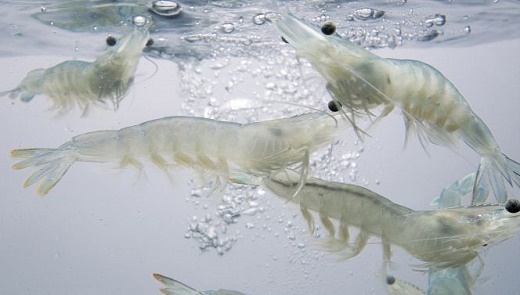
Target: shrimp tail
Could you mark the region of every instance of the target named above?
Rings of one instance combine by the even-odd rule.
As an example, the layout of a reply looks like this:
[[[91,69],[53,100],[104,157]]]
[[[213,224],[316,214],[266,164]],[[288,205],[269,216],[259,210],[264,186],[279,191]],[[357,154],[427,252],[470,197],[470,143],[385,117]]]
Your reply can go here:
[[[60,180],[70,167],[76,160],[73,149],[60,148],[56,149],[36,148],[29,149],[16,149],[11,151],[11,157],[18,158],[26,159],[11,166],[14,169],[22,169],[30,167],[41,167],[36,171],[24,182],[24,188],[39,182],[37,190],[38,194],[43,195],[47,194]]]
[[[488,156],[482,156],[476,177],[473,189],[473,195],[472,204],[481,204],[486,200],[491,187],[491,189],[500,203],[505,203],[507,196],[507,192],[504,183],[505,179],[511,186],[515,185],[520,187],[520,164],[501,153],[497,153],[496,155]]]
[[[156,273],[152,273],[153,277],[158,281],[162,283],[167,288],[161,288],[160,290],[162,294],[169,295],[181,294],[190,295],[196,295],[201,294],[196,290],[186,285],[181,283],[178,281],[162,275]]]
[[[15,88],[11,90],[0,92],[0,96],[4,96],[8,95],[11,99],[15,100],[19,100],[24,102],[28,102],[34,98],[37,93],[32,92],[27,89],[29,87],[38,88],[41,82],[41,80],[45,73],[45,69],[37,69],[30,71],[20,84]]]

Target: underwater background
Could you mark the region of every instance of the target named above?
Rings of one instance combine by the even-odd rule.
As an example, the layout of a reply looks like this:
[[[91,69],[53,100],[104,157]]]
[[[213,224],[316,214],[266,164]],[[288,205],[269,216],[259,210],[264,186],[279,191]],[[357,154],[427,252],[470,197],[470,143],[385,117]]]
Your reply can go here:
[[[513,159],[520,160],[520,93],[518,83],[520,75],[520,3],[516,1],[213,1],[171,1],[166,10],[148,1],[0,1],[0,58],[1,76],[0,91],[14,88],[33,68],[45,68],[70,59],[92,61],[106,49],[106,36],[120,36],[128,30],[129,19],[136,14],[154,18],[150,32],[155,44],[146,48],[137,70],[134,84],[116,112],[110,107],[93,109],[85,118],[76,110],[60,116],[49,110],[49,99],[41,94],[28,103],[0,98],[0,189],[0,294],[158,294],[160,285],[150,275],[158,272],[200,290],[227,288],[251,294],[385,294],[383,279],[379,277],[383,252],[378,238],[373,238],[360,256],[340,262],[337,255],[320,251],[296,205],[287,204],[262,188],[229,185],[224,192],[206,196],[207,189],[198,188],[197,173],[183,168],[173,172],[173,183],[151,164],[142,174],[133,169],[115,170],[112,166],[77,163],[46,197],[37,196],[34,188],[22,188],[29,171],[15,171],[10,167],[16,162],[8,155],[11,149],[29,147],[55,147],[77,135],[94,130],[117,129],[166,116],[179,115],[200,116],[243,123],[285,117],[309,111],[308,106],[324,110],[329,98],[318,75],[304,62],[299,63],[292,49],[280,39],[273,25],[265,20],[266,12],[290,12],[313,23],[336,22],[339,34],[383,57],[421,60],[434,66],[453,82],[492,131],[503,152]],[[443,188],[477,169],[478,158],[463,146],[458,153],[430,144],[427,154],[415,136],[403,149],[405,130],[401,115],[396,111],[370,129],[363,143],[349,129],[329,154],[326,150],[314,155],[313,170],[319,177],[365,186],[401,205],[418,210],[434,209],[429,203]],[[520,294],[518,247],[520,240],[517,236],[483,251],[484,273],[474,289],[476,294]],[[420,263],[395,246],[391,273],[425,289],[428,275],[412,271],[410,265]],[[293,106],[264,100],[301,104],[308,107]]]

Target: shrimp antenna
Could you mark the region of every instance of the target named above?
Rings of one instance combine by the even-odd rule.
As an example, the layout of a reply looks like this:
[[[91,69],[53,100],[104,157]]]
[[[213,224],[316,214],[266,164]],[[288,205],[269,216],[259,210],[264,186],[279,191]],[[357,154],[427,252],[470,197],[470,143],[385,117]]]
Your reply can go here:
[[[150,57],[143,55],[144,59],[145,59],[151,63],[154,67],[154,70],[152,74],[144,79],[144,80],[139,81],[134,84],[135,85],[145,82],[149,80],[154,77],[157,73],[158,71],[158,67],[157,63],[150,58]]]
[[[333,114],[330,113],[325,110],[319,109],[314,107],[296,103],[292,102],[288,102],[275,100],[261,100],[262,102],[269,103],[285,104],[286,105],[295,106],[304,108],[321,113],[322,113],[330,117],[335,121],[336,125],[337,128],[339,124],[338,121]]]

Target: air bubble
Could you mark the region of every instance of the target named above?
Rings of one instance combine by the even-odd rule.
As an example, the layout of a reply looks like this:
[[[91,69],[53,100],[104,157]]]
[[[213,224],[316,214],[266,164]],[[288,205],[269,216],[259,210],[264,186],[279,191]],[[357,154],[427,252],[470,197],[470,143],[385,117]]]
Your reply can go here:
[[[155,13],[161,16],[172,17],[179,15],[182,10],[182,8],[180,4],[174,1],[152,1],[150,9]]]
[[[146,23],[147,22],[146,17],[145,17],[141,15],[137,15],[132,18],[132,21],[135,26],[140,27],[144,26]]]
[[[235,25],[232,23],[225,23],[221,25],[220,28],[223,32],[228,34],[233,32],[235,29]]]
[[[255,15],[252,19],[253,23],[257,25],[261,25],[265,24],[266,20],[266,15],[263,13],[262,13]]]
[[[430,27],[434,25],[441,26],[445,24],[446,22],[446,15],[436,14],[429,17],[429,18],[425,20],[425,25],[428,27]]]
[[[464,28],[464,32],[467,34],[470,34],[471,32],[471,28],[469,25]]]
[[[434,39],[443,34],[443,32],[438,30],[431,30],[427,31],[424,31],[419,33],[417,39],[418,41],[427,42],[425,41],[430,41]]]
[[[364,21],[371,20],[375,20],[379,19],[385,15],[385,11],[373,9],[371,8],[362,8],[356,10],[353,15],[355,18]]]

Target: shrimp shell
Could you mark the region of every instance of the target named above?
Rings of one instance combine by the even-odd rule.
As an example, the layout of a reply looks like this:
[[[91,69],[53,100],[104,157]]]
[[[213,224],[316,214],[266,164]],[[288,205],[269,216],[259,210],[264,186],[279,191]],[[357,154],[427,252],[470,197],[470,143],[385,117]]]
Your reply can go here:
[[[59,109],[59,114],[63,114],[76,106],[82,111],[82,115],[86,116],[91,106],[98,105],[104,105],[107,99],[112,102],[114,109],[118,108],[120,102],[125,96],[133,82],[136,69],[144,47],[149,39],[148,26],[136,27],[119,40],[115,46],[108,48],[106,52],[92,62],[69,60],[46,69],[37,69],[30,71],[17,87],[8,91],[0,92],[0,96],[7,95],[12,99],[19,99],[25,102],[31,101],[36,94],[44,94],[51,98],[53,103],[52,109]]]
[[[309,224],[311,231],[315,228],[314,219],[309,210],[317,212],[325,228],[331,237],[325,246],[331,251],[340,252],[345,259],[358,255],[363,249],[371,236],[379,236],[383,245],[385,261],[389,261],[391,256],[390,245],[398,246],[425,263],[416,267],[423,269],[429,267],[440,269],[462,266],[475,258],[483,246],[512,237],[520,228],[520,213],[511,213],[502,205],[484,205],[465,208],[451,208],[432,211],[416,211],[393,202],[365,188],[354,185],[330,182],[309,177],[299,194],[288,201],[299,203],[303,215]],[[287,199],[287,195],[296,184],[298,175],[291,170],[263,180],[264,185],[281,198]],[[348,228],[352,226],[359,228],[359,234],[353,244],[350,240]],[[511,199],[506,204],[506,208],[511,205],[518,205],[515,199]],[[330,218],[339,221],[339,225],[336,229]]]
[[[373,116],[372,110],[379,107],[384,107],[376,121],[390,113],[396,106],[402,111],[407,132],[406,143],[410,134],[415,130],[424,148],[428,141],[453,148],[461,139],[481,157],[480,163],[473,189],[473,204],[483,203],[487,198],[491,187],[499,203],[504,203],[508,197],[505,182],[520,187],[520,164],[504,155],[488,127],[473,111],[458,89],[438,70],[427,64],[414,60],[402,60],[380,57],[336,35],[324,35],[315,27],[291,15],[280,15],[270,18],[282,36],[296,49],[298,54],[308,60],[327,82],[327,89],[333,98],[343,106],[344,114],[357,130],[355,118],[362,115]]]
[[[256,175],[269,176],[294,164],[301,164],[301,184],[306,179],[309,171],[309,154],[319,148],[330,143],[335,137],[338,122],[333,116],[325,113],[310,113],[290,118],[245,124],[241,124],[194,117],[168,117],[145,122],[141,124],[124,128],[120,130],[102,130],[79,135],[55,149],[39,148],[11,150],[11,156],[26,159],[12,166],[15,170],[31,167],[39,167],[24,183],[24,188],[39,182],[37,192],[43,195],[49,192],[75,162],[104,162],[115,163],[122,167],[131,166],[139,169],[143,168],[143,160],[150,161],[165,172],[173,164],[192,168],[200,172],[207,171],[217,176],[217,180],[232,178],[239,183],[241,175],[248,173]]]

